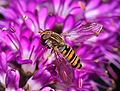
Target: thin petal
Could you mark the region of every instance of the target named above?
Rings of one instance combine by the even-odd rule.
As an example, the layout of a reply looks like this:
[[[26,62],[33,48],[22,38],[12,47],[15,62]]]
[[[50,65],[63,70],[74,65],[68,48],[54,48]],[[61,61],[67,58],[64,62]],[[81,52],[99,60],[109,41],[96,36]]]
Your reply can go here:
[[[23,18],[28,28],[34,32],[37,32],[38,30],[38,24],[34,15],[30,12],[25,12],[23,16]]]
[[[86,10],[88,10],[92,9],[96,7],[100,4],[100,0],[91,0],[88,4],[86,8]]]
[[[94,17],[104,14],[108,13],[114,9],[116,7],[117,3],[115,2],[111,4],[103,4],[97,8],[93,9],[95,10],[91,10],[87,12],[85,13],[87,14],[85,14],[87,18],[90,18],[94,16]],[[110,6],[112,7],[109,7]]]
[[[5,17],[9,19],[15,19],[17,16],[15,12],[11,9],[9,8],[10,9],[5,9],[1,7],[0,10],[0,14],[1,12],[4,16]]]
[[[19,36],[24,37],[26,37],[28,39],[31,37],[32,33],[32,31],[31,31],[27,28],[26,27],[23,31],[21,28],[21,35]]]
[[[27,10],[33,13],[35,12],[36,5],[35,1],[31,1],[28,3]]]
[[[21,41],[22,45],[22,49],[24,50],[28,50],[29,48],[30,42],[26,37],[22,37],[20,41]]]
[[[6,55],[3,51],[0,55],[0,65],[3,71],[6,72],[7,70],[7,60]]]
[[[52,0],[53,2],[53,4],[55,12],[56,14],[58,11],[60,6],[61,0]]]
[[[49,78],[51,77],[51,73],[50,75],[49,71],[45,70],[40,74],[36,74],[36,77],[38,77],[42,85],[43,84],[48,84],[49,82]],[[34,79],[36,79],[35,77]],[[39,71],[40,71],[40,70],[39,69]]]
[[[7,71],[6,77],[5,81],[6,85],[7,88],[11,88],[18,89],[19,85],[20,76],[18,71],[14,69],[11,69]]]
[[[47,18],[46,21],[45,25],[45,29],[52,29],[54,25],[56,20],[55,16],[51,16]]]
[[[72,15],[68,15],[70,16],[67,16],[66,20],[65,20],[63,28],[63,32],[66,32],[71,30],[74,24],[74,17]]]
[[[83,12],[84,11],[80,9],[82,8],[75,8],[71,10],[70,13],[71,14],[76,15]],[[81,16],[80,14],[79,16]]]
[[[18,12],[19,11],[20,14],[23,15],[24,15],[24,13],[26,10],[26,5],[25,1],[21,0],[15,0],[13,3],[15,4],[14,8],[15,6]]]
[[[40,28],[44,30],[44,26],[46,18],[48,14],[48,11],[46,7],[42,7],[38,13],[38,19]]]
[[[69,6],[72,0],[66,0],[68,1],[64,1],[64,8],[66,11],[68,7],[69,9]]]
[[[26,60],[28,59],[24,60],[17,60],[17,63],[20,64],[32,64],[32,60],[28,60],[30,59]]]

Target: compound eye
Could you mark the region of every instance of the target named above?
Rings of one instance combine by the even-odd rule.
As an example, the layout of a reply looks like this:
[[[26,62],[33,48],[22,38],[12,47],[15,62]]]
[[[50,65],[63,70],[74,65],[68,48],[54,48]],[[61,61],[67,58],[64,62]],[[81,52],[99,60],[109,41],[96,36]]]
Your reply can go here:
[[[50,34],[44,34],[43,37],[43,39],[48,39],[50,36]]]

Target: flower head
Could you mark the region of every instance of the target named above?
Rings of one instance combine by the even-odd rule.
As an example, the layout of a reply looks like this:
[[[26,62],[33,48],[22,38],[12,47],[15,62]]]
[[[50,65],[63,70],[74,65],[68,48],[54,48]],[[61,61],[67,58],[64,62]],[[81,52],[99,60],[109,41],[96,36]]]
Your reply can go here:
[[[87,91],[92,90],[99,91],[98,88],[103,89],[107,89],[114,88],[115,84],[113,79],[107,74],[109,72],[116,81],[118,77],[109,64],[113,64],[120,69],[119,59],[119,55],[118,42],[116,38],[116,34],[118,33],[119,26],[119,12],[118,1],[112,2],[105,2],[98,0],[89,1],[69,0],[64,1],[62,0],[13,0],[15,1],[9,0],[10,1],[4,0],[6,1],[0,1],[0,44],[0,69],[2,74],[0,74],[0,78],[4,78],[4,81],[0,80],[3,86],[3,89],[7,90],[11,89],[20,91],[23,90],[39,90],[43,91],[50,90],[56,90],[69,91],[73,90],[78,91]],[[82,67],[81,69],[76,69],[71,66],[63,56],[62,53],[55,52],[55,49],[49,49],[50,46],[44,46],[45,42],[41,40],[41,33],[47,30],[53,31],[58,34],[62,38],[65,43],[65,45],[69,45],[75,52],[78,57],[79,57],[81,61]],[[110,13],[114,10],[114,14]],[[100,10],[104,8],[103,12]],[[109,9],[109,3],[111,6]]]

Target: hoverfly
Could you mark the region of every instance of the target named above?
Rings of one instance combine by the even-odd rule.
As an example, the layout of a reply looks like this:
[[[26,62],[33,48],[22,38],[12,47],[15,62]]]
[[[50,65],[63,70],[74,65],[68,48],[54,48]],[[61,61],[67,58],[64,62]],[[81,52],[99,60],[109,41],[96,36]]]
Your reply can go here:
[[[41,35],[41,42],[43,45],[49,47],[47,48],[51,48],[56,52],[58,52],[59,51],[63,56],[72,66],[72,67],[80,69],[82,65],[80,64],[80,60],[76,55],[74,51],[70,46],[66,45],[64,41],[60,35],[54,32],[49,30],[46,30],[42,32]]]
[[[57,33],[50,30],[46,30],[44,31],[43,31],[39,34],[41,34],[41,43],[43,46],[47,46],[47,48],[51,49],[55,52],[53,53],[61,53],[64,59],[65,59],[70,63],[73,68],[75,68],[80,69],[82,66],[80,62],[80,58],[77,56],[72,48],[73,47],[71,47],[64,42],[64,40],[63,40],[61,35]],[[87,39],[96,34],[96,35],[101,31],[102,27],[102,25],[95,23],[89,23],[91,24],[87,24],[75,27],[73,30],[73,31],[66,33],[68,34],[64,33],[61,34],[68,36],[73,36],[71,35],[76,34],[77,36],[77,30],[78,31],[83,35],[80,39],[79,37],[80,42],[81,40],[84,41],[84,35],[88,34],[87,37],[88,35]],[[76,31],[74,31],[75,29]],[[77,37],[76,38],[77,40]]]

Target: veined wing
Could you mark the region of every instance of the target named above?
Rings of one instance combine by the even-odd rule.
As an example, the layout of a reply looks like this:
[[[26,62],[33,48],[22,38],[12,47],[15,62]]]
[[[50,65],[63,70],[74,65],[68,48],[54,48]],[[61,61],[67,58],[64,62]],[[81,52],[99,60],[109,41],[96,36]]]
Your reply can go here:
[[[78,26],[77,26],[67,33],[63,33],[62,35],[66,37],[64,38],[66,38],[73,42],[79,42],[77,43],[82,42],[83,42],[88,39],[93,37],[94,36],[98,36],[102,29],[102,25],[97,23],[91,23],[82,25],[81,24]]]
[[[58,74],[61,80],[65,83],[70,84],[68,83],[72,82],[73,74],[73,70],[70,64],[68,63],[67,62],[58,52],[54,52],[55,54],[56,59],[55,62],[57,69]]]

